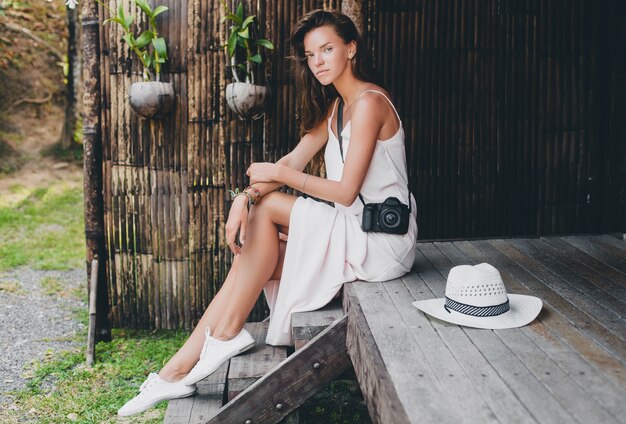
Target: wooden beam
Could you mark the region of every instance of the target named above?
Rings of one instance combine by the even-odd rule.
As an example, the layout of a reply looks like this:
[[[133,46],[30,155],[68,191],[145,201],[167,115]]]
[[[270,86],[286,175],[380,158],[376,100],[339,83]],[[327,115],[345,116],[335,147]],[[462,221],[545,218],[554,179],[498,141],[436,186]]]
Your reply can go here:
[[[411,422],[405,411],[399,398],[391,377],[382,358],[366,319],[360,306],[354,288],[350,282],[343,285],[343,309],[347,314],[348,320],[347,325],[346,344],[349,356],[354,366],[355,373],[368,408],[369,414],[373,423],[395,423],[402,424]]]
[[[351,363],[346,351],[346,339],[347,315],[343,317],[324,330],[301,349],[297,351],[276,368],[257,381],[221,409],[217,415],[207,422],[211,424],[222,423],[244,423],[249,424],[276,423],[341,374],[350,367]]]
[[[84,175],[84,205],[86,248],[86,262],[88,282],[88,294],[91,286],[91,268],[94,258],[99,258],[98,265],[97,305],[95,341],[111,341],[111,325],[108,317],[109,307],[106,275],[105,270],[106,253],[104,239],[104,223],[102,177],[102,144],[100,128],[101,98],[100,87],[100,63],[99,59],[100,49],[99,41],[100,37],[99,26],[98,3],[85,1],[82,6],[84,89],[83,102],[83,143],[84,153],[83,157]]]
[[[89,321],[87,343],[86,362],[89,367],[93,366],[95,358],[95,343],[96,321],[96,316],[97,312],[96,305],[97,300],[98,272],[98,260],[94,259],[92,262],[91,271],[91,285],[89,293]]]

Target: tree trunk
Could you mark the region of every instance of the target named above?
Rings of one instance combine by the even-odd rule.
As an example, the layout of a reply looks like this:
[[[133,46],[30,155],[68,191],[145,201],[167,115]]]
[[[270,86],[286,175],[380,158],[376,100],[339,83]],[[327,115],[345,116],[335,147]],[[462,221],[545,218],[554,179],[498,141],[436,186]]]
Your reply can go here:
[[[66,101],[64,123],[59,142],[61,148],[66,149],[72,145],[74,134],[78,127],[80,115],[78,106],[79,90],[81,83],[81,60],[78,47],[80,44],[79,17],[78,8],[71,9],[67,6],[66,11],[66,17],[68,32],[68,46],[67,51],[68,69],[66,89]]]
[[[98,4],[93,1],[82,1],[82,12],[84,73],[83,77],[84,83],[83,107],[84,113],[83,129],[84,165],[84,202],[86,246],[86,261],[88,284],[88,293],[91,286],[91,268],[93,259],[98,257],[96,320],[96,328],[95,341],[109,341],[111,337],[111,326],[109,316],[107,281],[105,270],[107,258],[104,240],[104,225],[102,187],[102,144],[100,126],[100,57]]]

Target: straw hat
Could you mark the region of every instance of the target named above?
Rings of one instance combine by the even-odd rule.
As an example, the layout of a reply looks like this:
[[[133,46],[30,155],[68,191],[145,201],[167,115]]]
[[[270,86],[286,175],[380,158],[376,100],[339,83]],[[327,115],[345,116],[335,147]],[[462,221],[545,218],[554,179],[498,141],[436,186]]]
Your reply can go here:
[[[542,302],[538,297],[524,295],[508,294],[498,270],[488,263],[482,263],[474,266],[462,265],[453,267],[450,271],[446,283],[445,298],[416,301],[412,304],[425,313],[441,320],[464,326],[488,329],[502,329],[520,327],[533,321],[539,313],[542,307]]]

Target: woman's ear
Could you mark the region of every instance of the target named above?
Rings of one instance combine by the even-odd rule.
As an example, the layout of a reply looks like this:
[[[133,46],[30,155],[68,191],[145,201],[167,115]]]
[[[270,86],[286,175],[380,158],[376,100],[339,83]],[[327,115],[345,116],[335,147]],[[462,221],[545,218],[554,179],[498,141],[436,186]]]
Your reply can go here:
[[[356,43],[354,40],[349,43],[348,44],[348,59],[351,60],[356,54],[357,48]]]

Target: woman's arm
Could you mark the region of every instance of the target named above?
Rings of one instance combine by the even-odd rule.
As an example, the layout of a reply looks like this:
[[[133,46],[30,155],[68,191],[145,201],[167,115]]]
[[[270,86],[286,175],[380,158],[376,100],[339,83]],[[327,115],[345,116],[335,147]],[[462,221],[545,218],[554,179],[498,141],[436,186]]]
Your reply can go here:
[[[333,181],[300,172],[304,167],[285,166],[281,164],[256,163],[251,165],[247,172],[252,181],[274,181],[288,186],[315,197],[348,206],[352,204],[358,195],[370,165],[378,136],[384,122],[384,117],[378,112],[384,108],[382,96],[363,96],[354,106],[351,121],[351,130],[350,145],[346,155],[343,173],[340,181]]]
[[[325,120],[303,137],[295,148],[288,154],[283,157],[275,164],[266,164],[276,167],[291,169],[301,172],[304,168],[317,152],[321,150],[328,140],[328,134]],[[239,239],[242,246],[245,241],[248,217],[248,200],[247,196],[242,195],[237,197],[233,200],[225,227],[226,237],[226,243],[234,254],[239,254],[241,251],[241,247],[235,243],[237,233],[239,233]],[[259,191],[262,196],[281,187],[284,183],[277,180],[272,180],[256,181],[251,178],[251,186],[255,189]]]
[[[289,169],[295,170],[301,172],[314,156],[318,152],[324,147],[328,139],[327,124],[325,120],[304,136],[292,151],[277,161],[275,165]],[[251,181],[251,186],[260,191],[262,196],[283,186],[285,183],[278,180],[274,180],[270,182],[255,182]]]

